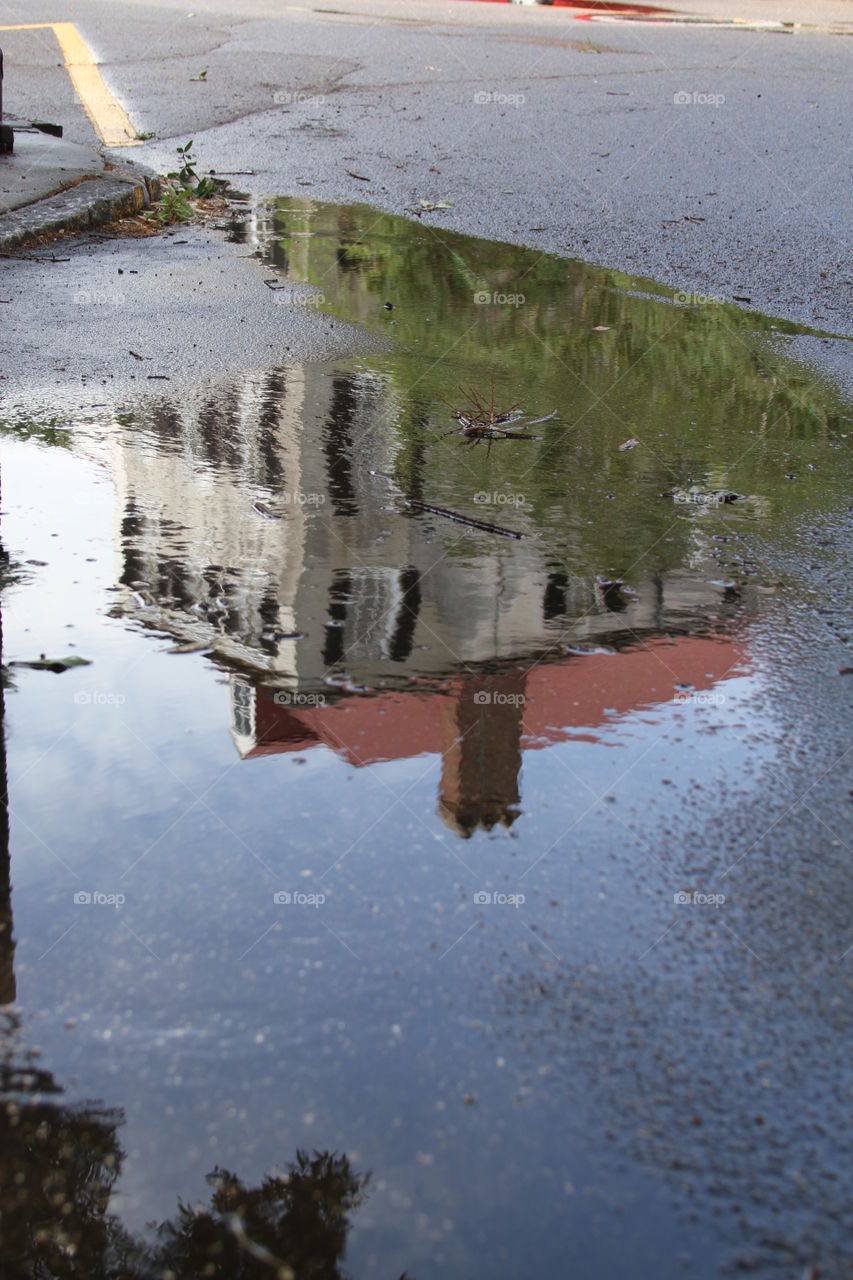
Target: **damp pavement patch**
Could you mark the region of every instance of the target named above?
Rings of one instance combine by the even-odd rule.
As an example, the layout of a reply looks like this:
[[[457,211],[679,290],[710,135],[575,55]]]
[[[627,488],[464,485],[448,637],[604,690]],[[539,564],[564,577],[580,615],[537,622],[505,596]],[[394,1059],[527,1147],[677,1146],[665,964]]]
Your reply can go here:
[[[114,162],[94,148],[55,138],[34,129],[26,130],[19,127],[15,133],[15,151],[0,158],[0,252],[9,252],[37,236],[62,231],[82,231],[117,217],[133,214],[149,207],[159,192],[159,180],[153,172],[124,159]]]

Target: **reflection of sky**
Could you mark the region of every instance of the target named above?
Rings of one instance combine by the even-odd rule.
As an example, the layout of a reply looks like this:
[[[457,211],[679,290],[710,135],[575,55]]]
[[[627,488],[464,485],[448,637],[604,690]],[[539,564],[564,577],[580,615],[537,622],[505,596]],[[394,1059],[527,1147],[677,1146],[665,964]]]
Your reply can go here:
[[[64,654],[72,641],[94,666],[62,675],[17,670],[7,709],[18,996],[49,1066],[75,1096],[99,1097],[126,1110],[120,1203],[131,1226],[174,1211],[176,1198],[202,1195],[202,1175],[219,1162],[254,1180],[302,1146],[357,1151],[357,1167],[375,1170],[375,1190],[353,1236],[353,1254],[369,1275],[368,1254],[377,1249],[387,1275],[443,1257],[450,1273],[472,1274],[472,1258],[488,1257],[490,1275],[518,1275],[533,1248],[540,1273],[556,1272],[567,1236],[552,1225],[560,1220],[601,1275],[635,1275],[610,1230],[607,1198],[571,1199],[563,1188],[600,1183],[594,1137],[605,1121],[582,1096],[571,1103],[546,1079],[531,1082],[493,1029],[481,1025],[493,976],[513,957],[520,965],[631,964],[672,919],[672,895],[692,861],[684,814],[697,784],[709,800],[719,779],[749,787],[754,758],[744,727],[730,729],[731,711],[670,704],[634,713],[598,730],[598,741],[571,741],[523,754],[521,817],[513,828],[456,840],[436,812],[441,759],[437,754],[355,769],[326,749],[241,763],[228,733],[228,691],[221,675],[197,655],[165,655],[166,644],[106,616],[113,579],[113,492],[93,468],[59,452],[3,444],[4,538],[10,551],[49,562],[4,600],[5,659]],[[653,1192],[607,1171],[607,1195],[658,1230],[641,1232],[656,1255],[673,1224]],[[76,907],[71,896],[80,888],[126,895],[124,908]],[[756,676],[727,680],[723,690],[745,722]],[[526,894],[522,908],[476,907],[472,895],[479,889]],[[274,906],[277,889],[325,893],[322,908]],[[480,1232],[515,1240],[502,1260],[492,1255]],[[75,693],[121,695],[121,706],[74,702]],[[616,797],[593,808],[589,789]]]

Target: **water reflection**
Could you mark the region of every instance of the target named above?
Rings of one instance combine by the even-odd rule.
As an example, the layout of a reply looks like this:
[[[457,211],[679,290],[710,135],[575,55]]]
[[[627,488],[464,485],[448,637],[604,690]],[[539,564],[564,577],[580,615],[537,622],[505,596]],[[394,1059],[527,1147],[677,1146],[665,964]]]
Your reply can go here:
[[[441,756],[437,812],[453,832],[467,838],[478,828],[511,827],[520,813],[523,755],[568,740],[592,740],[620,718],[671,701],[688,690],[707,695],[720,682],[751,669],[750,653],[738,636],[722,629],[714,637],[647,635],[621,651],[603,646],[557,659],[546,654],[522,664],[507,664],[496,670],[471,671],[412,689],[322,697],[292,693],[233,675],[229,681],[232,738],[241,757],[248,760],[327,747],[356,767],[426,755]]]
[[[732,616],[732,590],[725,599],[714,575],[726,569],[742,581],[750,570],[727,559],[724,546],[740,537],[737,512],[697,508],[682,514],[656,496],[663,533],[645,556],[626,540],[614,555],[612,524],[593,519],[576,535],[557,518],[543,532],[525,501],[499,512],[526,536],[516,544],[411,509],[368,462],[393,467],[398,444],[388,423],[391,388],[371,376],[300,366],[277,372],[278,416],[273,413],[269,377],[226,384],[217,403],[225,445],[215,444],[209,398],[204,396],[199,410],[206,427],[189,410],[155,411],[121,422],[113,444],[122,562],[116,611],[187,641],[210,644],[218,656],[301,689],[320,686],[342,666],[361,684],[402,683],[422,674],[446,674],[469,664],[536,653],[556,642],[584,639],[612,630],[618,612],[625,639],[653,630],[708,630],[722,611]],[[406,454],[407,494],[427,486],[423,455]],[[573,563],[561,562],[555,540],[569,535]],[[613,570],[631,570],[631,581],[620,581]]]
[[[758,605],[747,537],[843,492],[850,410],[836,390],[785,359],[779,336],[795,329],[724,306],[677,306],[651,283],[521,249],[446,233],[356,206],[328,206],[301,198],[262,203],[241,225],[240,236],[274,272],[272,295],[281,306],[315,305],[383,334],[391,349],[353,364],[292,364],[199,386],[175,402],[167,397],[125,407],[111,428],[122,558],[116,612],[189,643],[210,645],[219,660],[283,689],[321,689],[330,676],[378,689],[533,655],[621,630],[623,643],[652,634],[708,633],[749,616]],[[458,384],[488,386],[494,378],[498,403],[521,400],[530,411],[560,411],[530,442],[497,441],[489,454],[447,433]],[[523,539],[510,541],[406,505],[413,499],[516,530]],[[722,490],[741,495],[733,504],[715,501]]]
[[[15,614],[20,653],[52,613],[94,662],[86,682],[22,674],[14,763],[18,992],[59,1075],[125,1107],[72,1102],[8,1032],[5,1053],[2,1176],[14,1214],[0,1222],[12,1275],[341,1275],[346,1239],[360,1274],[398,1273],[411,1256],[451,1276],[558,1273],[570,1248],[584,1275],[675,1274],[684,1235],[625,1148],[608,1156],[612,1113],[633,1133],[649,1097],[671,1112],[673,1063],[686,1081],[678,1114],[694,1117],[693,1087],[710,1061],[700,1029],[724,1048],[739,936],[765,950],[740,921],[711,947],[713,923],[673,918],[673,894],[766,827],[731,802],[761,797],[774,761],[773,711],[731,675],[756,669],[749,638],[766,590],[753,535],[780,545],[789,520],[836,501],[850,483],[844,402],[760,343],[762,322],[637,296],[616,276],[371,215],[275,201],[243,235],[288,285],[322,290],[332,313],[359,319],[391,340],[391,350],[359,362],[287,364],[128,404],[81,427],[74,446],[109,462],[116,493],[83,477],[70,524],[51,523],[78,476],[38,462],[17,512],[19,539],[42,537],[42,594]],[[446,431],[455,386],[496,376],[498,394],[559,415],[537,441],[472,449]],[[744,1115],[750,1100],[739,1088],[741,1039],[772,1061],[765,1005],[737,1039],[731,1074],[716,1070],[708,1114]],[[7,854],[0,898],[2,992],[16,996]],[[82,886],[127,890],[127,912],[80,914],[72,896]],[[514,541],[406,505],[407,497],[516,528]],[[674,698],[723,688],[726,711],[666,714]],[[481,903],[482,887],[524,890],[525,912]],[[276,901],[305,878],[324,893],[323,909]],[[527,302],[516,307],[475,301],[477,291],[516,292],[523,276]],[[819,1081],[830,1038],[816,1037],[801,1073]],[[384,1172],[365,1213],[366,1180],[337,1150]],[[690,1221],[691,1248],[717,1258],[716,1221],[705,1235]],[[721,1010],[711,1019],[701,989],[680,978],[703,972]],[[605,1065],[622,1110],[595,1100]],[[548,1046],[541,1074],[527,1071],[524,1045]],[[202,1205],[174,1204],[178,1188],[195,1195],[210,1170]],[[818,1181],[805,1210],[826,1227]],[[164,1224],[145,1240],[133,1211]],[[280,1141],[297,1158],[275,1177]],[[709,501],[724,486],[745,496],[739,503]],[[632,1036],[655,1047],[644,1061]]]
[[[14,972],[14,958],[13,919],[11,893],[10,829],[9,817],[5,711],[6,677],[3,667],[3,640],[2,593],[10,568],[10,558],[0,533],[0,1006],[14,1003],[16,996],[16,986]],[[0,503],[2,500],[2,475],[0,475]]]
[[[158,1226],[154,1239],[134,1238],[111,1207],[125,1157],[118,1133],[124,1121],[123,1110],[94,1103],[75,1105],[65,1102],[55,1078],[21,1049],[22,1031],[19,1018],[5,1013],[0,1026],[0,1186],[3,1208],[0,1230],[4,1278],[90,1276],[150,1280],[170,1276],[183,1280],[204,1275],[237,1278],[305,1276],[334,1280],[341,1276],[351,1213],[365,1201],[369,1176],[357,1172],[346,1155],[299,1150],[282,1172],[265,1177],[257,1186],[246,1185],[236,1174],[217,1167],[207,1175],[210,1199],[206,1205],[179,1203],[174,1215]]]
[[[738,551],[745,517],[730,506],[676,510],[658,494],[635,500],[644,521],[653,505],[663,530],[644,559],[625,531],[613,546],[614,526],[600,517],[567,529],[559,512],[542,531],[530,504],[517,504],[508,516],[527,536],[515,543],[408,508],[376,470],[406,475],[406,493],[432,491],[428,445],[411,450],[401,436],[394,384],[372,372],[300,365],[202,390],[196,403],[122,416],[112,443],[120,536],[120,568],[113,612],[191,647],[205,648],[230,673],[232,734],[244,758],[324,744],[360,764],[433,752],[443,757],[437,812],[457,835],[512,826],[520,811],[522,753],[571,733],[591,736],[612,717],[671,700],[680,684],[702,689],[749,664],[736,636],[759,606],[750,564]],[[463,506],[458,477],[441,475],[444,501]],[[604,645],[616,658],[584,653]],[[713,637],[707,653],[698,637]]]

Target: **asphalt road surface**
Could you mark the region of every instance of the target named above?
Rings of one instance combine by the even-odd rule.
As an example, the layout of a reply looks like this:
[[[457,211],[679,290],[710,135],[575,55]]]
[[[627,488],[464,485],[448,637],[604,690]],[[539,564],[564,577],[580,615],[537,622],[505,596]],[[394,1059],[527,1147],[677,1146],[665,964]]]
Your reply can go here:
[[[94,53],[105,82],[139,132],[155,135],[132,154],[160,170],[174,167],[176,146],[193,137],[202,169],[234,174],[234,182],[253,192],[306,194],[338,201],[361,200],[398,213],[425,200],[453,202],[433,219],[435,224],[532,245],[647,275],[704,294],[751,300],[747,305],[833,331],[851,332],[851,167],[848,124],[853,112],[853,16],[848,0],[803,5],[759,0],[737,5],[703,0],[689,11],[705,22],[585,21],[574,10],[448,0],[343,0],[336,5],[242,3],[229,9],[217,3],[111,3],[35,0],[26,7],[3,5],[2,24],[72,21]],[[93,129],[76,99],[49,29],[5,32],[8,109],[59,119],[71,140],[90,141]]]

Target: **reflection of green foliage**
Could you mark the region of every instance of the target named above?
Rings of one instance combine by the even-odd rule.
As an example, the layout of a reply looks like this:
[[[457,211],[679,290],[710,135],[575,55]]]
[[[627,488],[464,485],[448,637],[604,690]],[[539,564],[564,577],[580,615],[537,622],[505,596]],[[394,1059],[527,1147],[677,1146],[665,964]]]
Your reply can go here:
[[[65,424],[61,423],[59,419],[53,417],[39,421],[22,415],[22,417],[0,419],[0,436],[7,436],[23,440],[34,440],[39,443],[52,446],[71,447],[72,434]]]
[[[294,1280],[340,1280],[351,1211],[363,1203],[369,1175],[356,1174],[345,1155],[299,1151],[283,1175],[265,1178],[258,1187],[248,1187],[226,1170],[215,1169],[206,1179],[213,1190],[206,1208],[179,1204],[175,1217],[162,1224],[152,1244],[132,1238],[109,1207],[124,1157],[117,1135],[123,1113],[94,1104],[68,1106],[50,1073],[17,1060],[13,1047],[20,1023],[8,1014],[0,1025],[0,1241],[3,1280],[70,1280],[74,1277],[98,1277],[102,1280],[195,1280],[202,1275],[227,1280]]]
[[[120,1233],[108,1210],[109,1199],[119,1173],[123,1156],[116,1133],[122,1113],[97,1106],[69,1107],[58,1105],[50,1096],[60,1092],[48,1072],[15,1064],[6,1054],[0,1066],[0,1182],[3,1210],[0,1226],[4,1278],[15,1279],[105,1275],[104,1259]]]
[[[207,1179],[213,1189],[209,1208],[202,1210],[181,1204],[177,1218],[160,1228],[161,1242],[157,1251],[158,1267],[179,1277],[205,1275],[236,1280],[272,1275],[297,1276],[302,1280],[335,1280],[339,1277],[349,1225],[348,1213],[362,1203],[365,1178],[354,1173],[346,1156],[299,1151],[286,1176],[266,1178],[258,1188],[246,1189],[235,1175],[216,1169]]]
[[[558,562],[627,572],[642,548],[656,547],[644,567],[681,564],[695,538],[715,524],[799,512],[839,498],[849,478],[851,408],[832,385],[785,356],[787,336],[805,331],[725,304],[679,305],[674,293],[645,280],[505,244],[478,240],[358,206],[329,206],[302,199],[278,199],[269,207],[270,258],[292,278],[322,290],[331,313],[379,332],[394,343],[392,352],[368,360],[393,388],[395,404],[410,402],[412,411],[395,416],[398,480],[407,491],[420,481],[424,497],[469,512],[473,492],[509,489],[525,495],[515,525],[544,535]],[[493,375],[498,407],[520,400],[535,415],[559,409],[559,419],[537,428],[538,442],[495,442],[491,451],[442,437],[454,426],[443,398],[459,403],[459,382],[487,391]],[[705,488],[730,487],[757,501],[716,515],[674,505],[660,494],[695,482]],[[632,435],[642,446],[623,454],[618,446]],[[525,299],[518,305],[491,301],[495,294]]]

